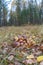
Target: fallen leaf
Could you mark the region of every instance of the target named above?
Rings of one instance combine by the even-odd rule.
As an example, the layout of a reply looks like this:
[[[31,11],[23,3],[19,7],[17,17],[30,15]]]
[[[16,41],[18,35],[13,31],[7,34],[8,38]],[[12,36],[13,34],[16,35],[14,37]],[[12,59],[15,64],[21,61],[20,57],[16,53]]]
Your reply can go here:
[[[25,58],[30,59],[34,58],[34,55],[30,55]]]
[[[39,65],[43,65],[43,61],[39,63],[41,64]]]
[[[43,56],[38,56],[37,58],[37,62],[39,62],[43,61]]]
[[[13,55],[10,55],[8,58],[9,61],[12,61],[14,57]]]

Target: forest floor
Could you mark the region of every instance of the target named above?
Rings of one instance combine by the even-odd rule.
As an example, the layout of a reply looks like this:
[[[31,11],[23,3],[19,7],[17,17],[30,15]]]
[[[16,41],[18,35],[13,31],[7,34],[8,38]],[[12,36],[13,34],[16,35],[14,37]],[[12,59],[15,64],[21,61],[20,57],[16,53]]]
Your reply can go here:
[[[22,26],[18,27],[17,25],[17,27],[15,26],[1,27],[0,28],[0,65],[43,65],[43,25],[28,25],[26,26]],[[37,48],[36,49],[36,47],[37,47]],[[36,52],[36,50],[37,50],[37,51]],[[36,53],[37,53],[37,54],[36,55]],[[39,60],[39,58],[40,58],[40,59]],[[35,62],[34,63],[34,61],[35,61]]]

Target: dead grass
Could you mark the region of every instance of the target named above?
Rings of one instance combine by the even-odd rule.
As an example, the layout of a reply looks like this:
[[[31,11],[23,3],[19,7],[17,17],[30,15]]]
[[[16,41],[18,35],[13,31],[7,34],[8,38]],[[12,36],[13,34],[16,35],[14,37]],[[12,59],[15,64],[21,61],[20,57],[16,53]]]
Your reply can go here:
[[[37,34],[42,36],[41,38],[43,38],[43,30],[43,25],[34,25],[36,26],[30,25],[32,26],[28,25],[27,26],[23,26],[17,27],[13,26],[9,27],[11,26],[5,27],[0,27],[0,43],[4,41],[8,41],[9,43],[10,39],[11,38],[12,38],[16,35],[21,34],[25,34],[29,37],[31,35],[37,35]]]

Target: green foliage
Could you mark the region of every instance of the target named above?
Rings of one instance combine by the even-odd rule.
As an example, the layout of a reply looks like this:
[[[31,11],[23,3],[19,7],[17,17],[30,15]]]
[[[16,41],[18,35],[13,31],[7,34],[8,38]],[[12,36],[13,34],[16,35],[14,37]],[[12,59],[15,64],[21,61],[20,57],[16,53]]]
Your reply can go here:
[[[0,0],[0,26],[11,25],[17,25],[18,26],[30,23],[31,24],[42,24],[43,22],[43,0],[42,0],[42,4],[41,2],[39,6],[37,3],[37,0],[32,1],[34,0],[31,0],[30,1],[28,0],[28,3],[24,0],[25,1],[21,0],[14,0],[16,1],[13,0],[11,6],[11,8],[9,16],[7,17],[7,13],[8,14],[5,0]],[[10,18],[9,19],[8,23],[7,21],[8,17]],[[15,7],[16,5],[16,9]],[[15,10],[14,11],[14,9],[15,9]]]
[[[7,10],[5,0],[0,0],[0,26],[7,25]]]

